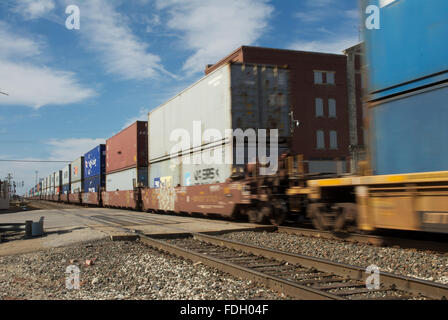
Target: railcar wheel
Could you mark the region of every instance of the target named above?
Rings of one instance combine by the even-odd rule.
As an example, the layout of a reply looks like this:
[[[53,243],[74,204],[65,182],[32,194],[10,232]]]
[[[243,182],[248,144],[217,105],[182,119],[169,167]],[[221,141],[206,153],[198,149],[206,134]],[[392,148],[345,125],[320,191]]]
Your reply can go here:
[[[328,226],[323,215],[323,214],[324,205],[322,204],[314,203],[309,205],[308,210],[308,215],[311,219],[313,226],[318,230],[323,231],[328,230]]]
[[[273,204],[273,209],[269,219],[271,224],[275,226],[279,226],[280,225],[285,221],[287,216],[288,210],[287,206],[284,200],[275,200]]]
[[[334,231],[339,232],[341,232],[346,231],[348,226],[356,221],[357,213],[357,208],[356,204],[352,203],[340,203],[342,204],[338,204],[339,209],[339,213],[337,217],[336,218],[334,225]]]
[[[273,210],[274,211],[272,207],[270,206],[264,205],[266,206],[262,206],[257,212],[257,219],[256,223],[259,224],[267,224],[268,222],[268,220],[272,214]]]
[[[251,208],[246,211],[246,215],[247,215],[249,223],[250,223],[254,224],[257,223],[258,217],[258,211],[252,208]]]

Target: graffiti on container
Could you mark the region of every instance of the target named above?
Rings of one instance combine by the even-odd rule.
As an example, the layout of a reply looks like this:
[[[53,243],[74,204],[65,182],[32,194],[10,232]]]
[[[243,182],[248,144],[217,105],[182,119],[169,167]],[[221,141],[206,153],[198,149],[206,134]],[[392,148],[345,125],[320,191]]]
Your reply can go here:
[[[174,211],[175,207],[175,200],[176,196],[175,192],[174,187],[172,184],[172,177],[162,177],[161,179],[160,177],[159,198],[159,208],[160,210],[169,211]]]
[[[199,183],[208,182],[211,180],[218,180],[220,176],[219,173],[219,169],[217,168],[208,168],[206,169],[202,169],[198,170],[194,173],[194,177],[195,183]]]
[[[184,185],[186,186],[190,186],[192,185],[191,178],[191,173],[189,172],[185,174],[185,181]]]

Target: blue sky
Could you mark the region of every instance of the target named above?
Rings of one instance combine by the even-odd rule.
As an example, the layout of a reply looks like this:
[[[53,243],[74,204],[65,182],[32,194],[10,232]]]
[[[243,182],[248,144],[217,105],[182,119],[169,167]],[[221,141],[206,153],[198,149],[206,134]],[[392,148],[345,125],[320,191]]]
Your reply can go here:
[[[291,49],[339,53],[359,41],[358,0],[285,0],[279,1],[257,0],[1,0],[0,5],[0,91],[7,92],[9,96],[0,95],[0,159],[59,160],[73,160],[136,120],[146,120],[146,113],[203,76],[204,65],[215,62],[242,45],[250,45]],[[36,169],[41,177],[63,167],[63,164],[34,164],[0,163],[0,178],[12,173],[16,181],[24,181],[27,189],[33,185]],[[76,5],[80,8],[81,30],[68,30],[65,26],[67,15],[64,10],[70,5]]]

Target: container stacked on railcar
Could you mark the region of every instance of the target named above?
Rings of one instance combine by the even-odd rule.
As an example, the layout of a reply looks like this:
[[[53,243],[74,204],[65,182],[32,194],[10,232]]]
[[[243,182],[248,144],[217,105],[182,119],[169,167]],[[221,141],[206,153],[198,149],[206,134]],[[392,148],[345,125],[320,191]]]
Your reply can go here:
[[[106,191],[102,197],[104,205],[114,207],[125,207],[136,208],[136,203],[133,190],[138,187],[148,187],[148,123],[145,121],[138,121],[120,132],[106,141]]]
[[[101,205],[101,193],[105,188],[105,181],[106,177],[105,173],[106,163],[106,145],[102,144],[94,148],[84,155],[84,179],[83,186],[84,192],[82,196],[82,203],[90,205]]]
[[[106,191],[123,191],[132,190],[139,185],[143,187],[148,185],[147,180],[148,164],[147,159],[148,151],[148,123],[145,121],[138,121],[106,141]]]
[[[106,149],[106,145],[101,144],[90,151],[84,155],[84,182],[83,186],[84,192],[89,193],[96,193],[101,191],[101,189],[105,187]]]
[[[257,154],[249,155],[248,146],[259,152],[258,144],[250,139],[238,145],[233,135],[238,129],[245,133],[252,129],[256,136],[263,133],[259,129],[267,130],[267,153],[270,149],[270,129],[278,129],[278,154],[269,154],[275,161],[278,155],[289,151],[291,134],[290,121],[290,85],[288,69],[275,66],[235,63],[224,65],[208,75],[167,102],[149,113],[148,123],[149,131],[149,184],[151,188],[143,191],[143,209],[182,212],[195,212],[228,216],[234,214],[237,207],[250,205],[250,192],[246,192],[244,183],[232,182],[228,179],[235,173],[245,174],[246,165],[260,160]],[[242,159],[238,159],[238,155],[242,155]]]
[[[60,170],[55,172],[55,194],[58,195],[62,194],[62,171]]]
[[[84,157],[80,157],[71,163],[70,167],[71,169],[71,179],[69,199],[71,203],[80,203],[81,201],[80,193],[82,193],[83,184],[84,164]]]
[[[202,79],[163,105],[149,113],[149,177],[150,187],[155,188],[159,187],[162,180],[172,179],[170,184],[174,186],[190,186],[225,182],[232,174],[235,169],[244,169],[244,165],[248,163],[247,144],[242,147],[237,146],[233,139],[226,134],[227,129],[233,132],[238,129],[243,130],[278,129],[279,154],[289,151],[291,132],[289,125],[290,104],[289,95],[289,69],[270,66],[234,63],[225,65]],[[180,129],[189,134],[190,140],[187,147],[182,149],[183,156],[179,157],[174,148],[178,141],[174,141],[172,133]],[[222,163],[206,164],[201,160],[210,154]],[[221,139],[207,139],[206,134],[213,131],[220,134]],[[245,154],[244,163],[237,164],[237,151]],[[191,154],[193,155],[187,165],[183,160]],[[179,165],[173,166],[173,160],[179,160]],[[226,156],[230,156],[230,161],[226,161]]]

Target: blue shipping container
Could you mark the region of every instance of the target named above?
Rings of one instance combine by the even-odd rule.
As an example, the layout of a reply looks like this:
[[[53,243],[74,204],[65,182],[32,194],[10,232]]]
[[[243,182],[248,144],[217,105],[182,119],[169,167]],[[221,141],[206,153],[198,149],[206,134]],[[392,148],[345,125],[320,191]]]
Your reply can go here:
[[[372,95],[369,99],[374,100],[433,84],[448,79],[448,20],[447,16],[448,10],[448,0],[363,0],[362,12],[366,50],[367,66],[369,70],[369,79],[368,90]],[[367,29],[365,22],[371,14],[365,13],[368,5],[374,5],[380,8],[379,29]]]
[[[84,179],[94,177],[100,175],[105,175],[105,169],[106,163],[105,159],[106,155],[105,145],[99,145],[84,155]]]
[[[70,185],[64,185],[62,188],[62,192],[63,194],[67,194],[70,193],[71,187]]]
[[[448,84],[426,89],[409,96],[401,96],[371,108],[372,122],[372,162],[374,174],[380,175],[389,174],[443,171],[448,171],[448,132],[447,128],[448,118]]]
[[[105,187],[105,175],[97,175],[99,176],[92,177],[84,180],[83,188],[85,193],[92,192],[99,192],[102,187]]]

